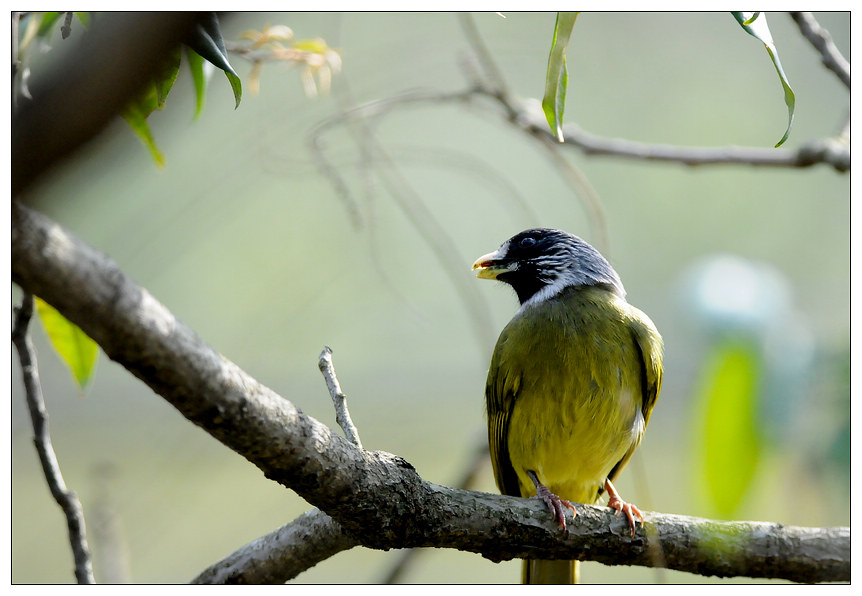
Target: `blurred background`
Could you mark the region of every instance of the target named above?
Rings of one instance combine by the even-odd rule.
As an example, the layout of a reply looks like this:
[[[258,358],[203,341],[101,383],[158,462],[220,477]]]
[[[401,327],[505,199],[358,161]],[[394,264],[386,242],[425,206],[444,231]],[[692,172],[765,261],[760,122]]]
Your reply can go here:
[[[761,520],[801,526],[850,525],[850,177],[826,166],[798,169],[743,166],[688,166],[586,156],[573,149],[560,154],[587,179],[605,212],[606,243],[589,209],[541,144],[505,121],[491,101],[407,103],[364,121],[335,118],[351,106],[416,91],[453,92],[469,87],[463,64],[472,53],[460,16],[448,13],[249,13],[221,18],[225,40],[268,25],[289,25],[298,39],[323,38],[344,61],[327,94],[309,98],[298,68],[268,63],[261,73],[259,95],[248,90],[249,63],[231,58],[246,87],[239,109],[222,74],[213,74],[202,116],[193,122],[194,93],[184,66],[164,109],[148,119],[167,164],[160,169],[122,120],[27,196],[28,202],[106,254],[217,350],[315,418],[335,428],[333,408],[316,362],[323,345],[332,346],[337,371],[365,447],[404,456],[430,482],[452,485],[464,474],[485,434],[482,392],[496,336],[516,310],[515,295],[505,286],[472,279],[471,262],[515,233],[534,225],[563,228],[601,246],[625,282],[629,301],[651,316],[665,339],[665,384],[640,450],[616,486],[643,510],[725,519]],[[91,385],[79,391],[37,322],[33,329],[54,444],[67,483],[83,500],[97,580],[183,583],[237,548],[293,519],[311,506],[201,431],[102,353]],[[565,119],[597,135],[686,146],[773,146],[786,130],[787,114],[779,80],[762,44],[742,30],[729,13],[587,13],[578,18],[568,50],[569,88]],[[12,582],[70,582],[75,579],[64,519],[49,493],[33,447],[17,358],[12,356]],[[836,134],[849,116],[849,94],[785,13],[769,13],[769,24],[797,102],[788,148]],[[472,19],[513,95],[541,98],[554,23],[554,13],[480,13]],[[495,564],[469,553],[430,549],[419,554],[402,579],[408,582],[517,582],[519,562]],[[356,548],[303,573],[295,582],[380,582],[401,554]],[[711,582],[719,580],[670,571],[584,564],[583,582]],[[814,13],[849,58],[850,13]],[[308,147],[313,131],[349,193],[338,190]],[[497,492],[486,460],[473,488]],[[71,40],[52,37],[52,53],[62,53],[81,28]],[[373,143],[356,133],[373,130]]]

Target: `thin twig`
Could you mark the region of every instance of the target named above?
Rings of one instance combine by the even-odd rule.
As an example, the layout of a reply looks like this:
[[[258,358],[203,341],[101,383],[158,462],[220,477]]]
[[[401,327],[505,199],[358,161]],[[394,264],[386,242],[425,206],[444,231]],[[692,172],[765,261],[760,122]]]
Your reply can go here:
[[[357,448],[362,449],[362,445],[360,440],[358,431],[353,423],[348,410],[346,395],[342,392],[341,387],[337,378],[332,360],[332,350],[327,346],[325,346],[319,357],[318,365],[320,370],[324,377],[336,411],[336,421],[342,429],[347,439]]]
[[[850,65],[835,45],[828,31],[820,26],[811,12],[790,12],[791,16],[796,23],[804,37],[820,52],[824,66],[833,71],[849,90],[851,86]]]
[[[822,163],[829,164],[842,173],[850,170],[850,150],[848,144],[832,138],[811,141],[795,149],[783,149],[733,146],[717,147],[688,147],[672,145],[643,143],[624,139],[597,136],[587,132],[572,122],[563,126],[566,147],[580,148],[586,155],[602,155],[652,161],[674,162],[689,166],[732,164],[758,166],[807,167]],[[537,101],[527,101],[518,112],[518,126],[527,130],[553,137]]]
[[[15,323],[12,334],[12,340],[19,354],[26,396],[34,432],[34,443],[51,493],[65,514],[75,563],[75,574],[79,584],[95,584],[91,558],[86,538],[85,524],[82,507],[75,493],[66,487],[51,441],[48,424],[48,416],[43,397],[37,366],[35,350],[28,334],[28,326],[32,317],[34,301],[32,294],[25,293],[20,307],[15,308]]]
[[[64,19],[64,23],[61,27],[61,33],[62,39],[67,39],[71,34],[71,25],[74,13],[71,10],[65,13]]]

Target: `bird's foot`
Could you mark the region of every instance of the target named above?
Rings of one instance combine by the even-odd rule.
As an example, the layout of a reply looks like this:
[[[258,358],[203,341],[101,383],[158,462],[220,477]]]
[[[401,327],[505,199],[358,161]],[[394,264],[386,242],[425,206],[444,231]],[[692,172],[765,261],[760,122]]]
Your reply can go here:
[[[637,520],[643,525],[644,520],[642,512],[634,504],[625,502],[619,495],[610,480],[606,480],[605,488],[609,496],[608,507],[616,510],[616,515],[619,516],[621,512],[625,514],[627,518],[629,527],[631,528],[631,536],[634,537],[636,529]]]
[[[538,484],[536,488],[536,494],[533,498],[539,498],[547,505],[554,518],[560,526],[565,529],[566,525],[566,520],[565,516],[567,508],[572,510],[573,517],[577,516],[577,512],[573,504],[567,500],[561,498],[554,494],[544,485]]]

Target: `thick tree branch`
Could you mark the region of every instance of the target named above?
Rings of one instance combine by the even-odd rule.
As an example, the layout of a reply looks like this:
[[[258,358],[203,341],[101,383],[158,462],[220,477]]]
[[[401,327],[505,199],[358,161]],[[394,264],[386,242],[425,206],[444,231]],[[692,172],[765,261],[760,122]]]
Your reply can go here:
[[[537,501],[448,488],[423,481],[408,462],[390,453],[362,451],[260,383],[208,346],[145,290],[134,284],[113,262],[42,215],[14,202],[12,212],[12,281],[46,300],[95,340],[109,357],[120,363],[180,411],[188,419],[260,468],[266,476],[293,490],[337,521],[348,538],[368,548],[442,547],[471,551],[496,561],[514,558],[571,558],[595,560],[608,564],[655,565],[655,548],[660,549],[665,566],[707,575],[777,577],[800,581],[845,581],[849,579],[849,528],[812,529],[751,522],[721,522],[647,513],[645,527],[630,539],[626,523],[603,507],[580,506],[578,520],[562,532],[548,520],[544,506]]]
[[[43,397],[36,359],[35,349],[30,339],[28,330],[33,311],[34,302],[32,293],[25,293],[21,306],[15,309],[15,322],[12,334],[12,341],[16,347],[21,365],[27,403],[33,428],[34,442],[43,471],[51,493],[65,515],[75,566],[75,575],[79,584],[95,584],[91,557],[86,537],[85,521],[82,506],[75,493],[67,488],[60,469],[59,463],[50,438],[47,409]]]

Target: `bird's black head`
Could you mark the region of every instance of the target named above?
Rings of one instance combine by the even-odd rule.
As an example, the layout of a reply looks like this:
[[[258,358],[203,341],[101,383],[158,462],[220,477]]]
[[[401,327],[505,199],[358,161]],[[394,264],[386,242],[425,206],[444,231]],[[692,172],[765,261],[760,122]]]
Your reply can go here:
[[[602,286],[622,296],[626,294],[618,276],[606,259],[593,247],[578,237],[561,230],[538,228],[523,231],[503,243],[497,251],[481,257],[472,265],[478,277],[498,280],[510,284],[514,289],[522,305],[532,298],[539,300],[553,296],[566,286]]]

